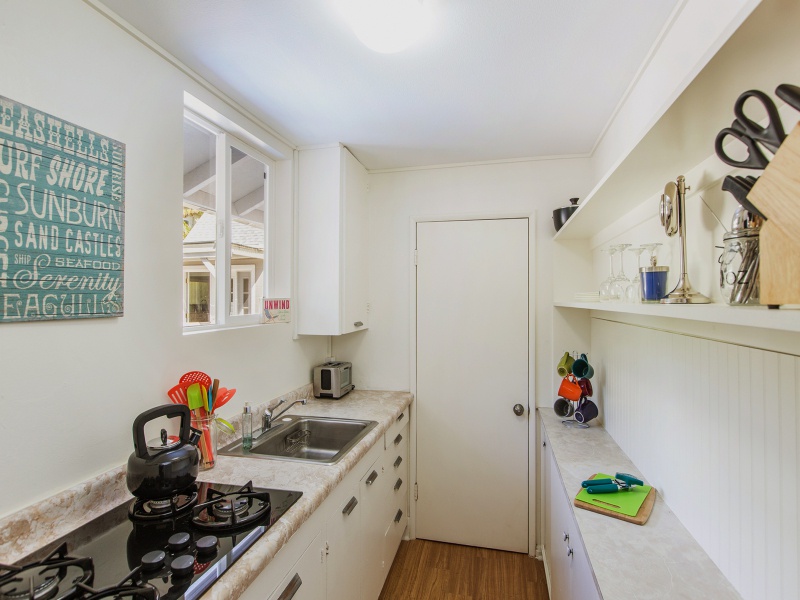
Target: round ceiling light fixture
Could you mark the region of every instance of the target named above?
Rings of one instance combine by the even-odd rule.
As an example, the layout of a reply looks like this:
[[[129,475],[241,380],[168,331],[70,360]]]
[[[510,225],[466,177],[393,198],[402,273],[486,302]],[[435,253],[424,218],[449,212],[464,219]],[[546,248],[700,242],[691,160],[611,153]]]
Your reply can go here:
[[[423,36],[430,24],[430,15],[422,0],[337,0],[337,4],[348,24],[361,42],[374,51],[382,53],[397,53],[406,49]]]

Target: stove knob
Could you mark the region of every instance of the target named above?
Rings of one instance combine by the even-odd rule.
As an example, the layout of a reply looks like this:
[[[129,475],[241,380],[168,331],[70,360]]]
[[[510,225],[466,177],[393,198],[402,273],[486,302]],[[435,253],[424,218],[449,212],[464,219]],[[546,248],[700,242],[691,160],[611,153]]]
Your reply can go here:
[[[170,568],[174,577],[183,577],[192,576],[195,563],[194,557],[190,555],[182,555],[175,558],[171,563]]]
[[[199,554],[211,554],[215,553],[217,549],[218,541],[217,537],[212,535],[208,535],[201,538],[196,542],[196,547]]]
[[[183,532],[179,532],[181,533],[176,533],[169,537],[168,542],[168,547],[171,552],[177,552],[189,546],[191,539],[190,534]]]
[[[141,560],[141,566],[144,571],[153,571],[161,569],[164,565],[166,554],[162,551],[151,551],[144,555]]]

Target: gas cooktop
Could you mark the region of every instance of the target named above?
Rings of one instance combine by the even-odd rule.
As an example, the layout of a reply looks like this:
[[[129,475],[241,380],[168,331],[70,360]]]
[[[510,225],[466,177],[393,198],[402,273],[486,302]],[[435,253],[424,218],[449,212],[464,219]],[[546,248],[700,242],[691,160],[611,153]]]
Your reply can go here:
[[[98,600],[102,598],[114,598],[138,600],[193,600],[204,592],[301,497],[302,492],[256,488],[250,483],[244,486],[198,482],[175,497],[156,501],[134,500],[113,509],[54,543],[11,566],[0,564],[0,600]]]

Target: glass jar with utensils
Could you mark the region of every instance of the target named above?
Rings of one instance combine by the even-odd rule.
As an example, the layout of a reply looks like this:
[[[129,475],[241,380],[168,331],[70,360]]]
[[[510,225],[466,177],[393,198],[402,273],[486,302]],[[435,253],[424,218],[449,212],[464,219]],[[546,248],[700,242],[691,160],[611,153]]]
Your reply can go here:
[[[734,214],[731,231],[723,236],[724,249],[719,259],[720,267],[720,286],[721,294],[725,302],[731,305],[756,305],[760,304],[759,295],[759,234],[763,220],[757,215],[740,206]]]

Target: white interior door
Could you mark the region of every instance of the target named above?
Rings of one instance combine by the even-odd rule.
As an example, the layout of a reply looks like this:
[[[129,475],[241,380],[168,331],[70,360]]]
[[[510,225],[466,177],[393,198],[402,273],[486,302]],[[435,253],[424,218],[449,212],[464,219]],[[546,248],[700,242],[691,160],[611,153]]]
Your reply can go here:
[[[417,478],[416,536],[424,539],[521,552],[528,551],[528,304],[529,300],[528,267],[528,219],[501,219],[493,220],[425,222],[417,224]],[[517,403],[525,408],[521,417],[513,412]]]

